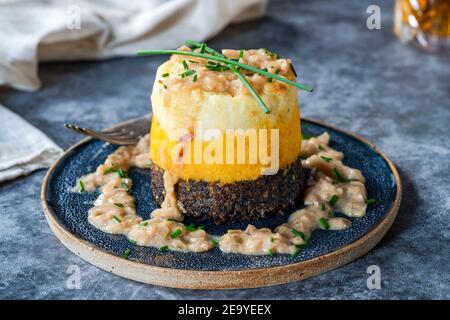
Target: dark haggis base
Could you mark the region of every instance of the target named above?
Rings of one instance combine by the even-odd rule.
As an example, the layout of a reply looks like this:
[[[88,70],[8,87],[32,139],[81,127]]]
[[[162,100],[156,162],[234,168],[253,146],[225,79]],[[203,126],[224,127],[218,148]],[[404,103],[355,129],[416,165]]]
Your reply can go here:
[[[175,187],[176,197],[186,216],[190,216],[200,221],[211,220],[217,224],[229,221],[235,221],[256,219],[280,212],[298,202],[301,198],[306,184],[306,171],[301,164],[301,159],[297,158],[295,162],[285,168],[281,169],[274,175],[266,175],[251,181],[240,181],[228,184],[191,180],[180,180]],[[156,203],[160,206],[164,199],[164,192],[163,169],[152,163],[151,170],[151,178],[152,192]]]

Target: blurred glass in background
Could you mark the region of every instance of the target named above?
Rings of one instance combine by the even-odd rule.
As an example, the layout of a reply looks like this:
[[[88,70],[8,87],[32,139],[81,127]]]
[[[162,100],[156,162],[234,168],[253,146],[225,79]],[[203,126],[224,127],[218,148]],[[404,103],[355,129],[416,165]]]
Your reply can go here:
[[[450,52],[450,0],[396,0],[394,16],[394,30],[397,36],[405,43],[413,43],[423,48],[428,51],[435,52]]]

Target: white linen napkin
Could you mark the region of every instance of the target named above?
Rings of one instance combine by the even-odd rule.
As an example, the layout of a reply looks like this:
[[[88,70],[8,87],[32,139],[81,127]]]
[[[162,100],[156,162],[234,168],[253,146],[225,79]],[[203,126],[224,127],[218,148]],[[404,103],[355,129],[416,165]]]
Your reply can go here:
[[[48,167],[62,154],[62,150],[42,132],[28,123],[19,116],[0,105],[0,182],[13,179],[19,176],[28,174],[35,170]]]
[[[7,85],[24,90],[37,90],[41,86],[38,76],[38,61],[45,61],[91,59],[99,59],[116,56],[135,55],[138,50],[159,48],[164,49],[178,47],[187,39],[202,41],[212,37],[222,30],[226,25],[262,16],[266,11],[267,0],[104,0],[100,1],[80,0],[0,0],[0,85]]]

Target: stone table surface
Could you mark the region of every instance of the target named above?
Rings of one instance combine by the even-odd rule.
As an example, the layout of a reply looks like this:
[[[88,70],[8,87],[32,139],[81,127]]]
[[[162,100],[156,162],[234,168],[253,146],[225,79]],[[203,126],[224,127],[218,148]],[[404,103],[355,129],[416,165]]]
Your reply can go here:
[[[52,233],[44,218],[39,196],[44,170],[0,185],[0,298],[29,299],[173,299],[184,298],[253,299],[379,299],[446,299],[450,299],[450,231],[450,61],[448,57],[428,54],[400,43],[392,33],[392,1],[356,1],[310,1],[271,1],[266,18],[229,27],[209,42],[213,47],[252,48],[266,47],[292,59],[302,81],[316,88],[313,94],[300,93],[301,115],[322,120],[357,133],[374,143],[390,157],[398,167],[404,186],[403,199],[398,218],[386,236],[370,253],[339,269],[304,281],[266,288],[224,291],[202,291],[171,289],[141,284],[105,272],[83,261],[63,246]],[[156,68],[166,57],[116,59],[100,62],[53,63],[40,65],[42,89],[34,93],[0,90],[0,102],[42,130],[65,150],[81,138],[62,127],[65,122],[81,123],[89,127],[102,128],[130,118],[141,116],[149,111],[149,91],[152,85]],[[368,30],[366,26],[367,6],[377,3],[381,8],[381,30]],[[381,290],[369,290],[366,284],[369,265],[379,265],[381,272]],[[79,266],[81,273],[81,289],[69,289],[66,284],[68,277],[67,271],[70,265]]]

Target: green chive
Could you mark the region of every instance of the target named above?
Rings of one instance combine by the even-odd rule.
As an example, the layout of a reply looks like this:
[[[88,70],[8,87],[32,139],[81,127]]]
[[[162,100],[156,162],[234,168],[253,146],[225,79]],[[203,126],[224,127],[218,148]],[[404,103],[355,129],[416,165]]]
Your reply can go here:
[[[123,222],[122,221],[121,219],[114,215],[113,218],[115,220],[119,223]]]
[[[339,200],[339,196],[335,194],[331,197],[330,202],[329,200],[330,205],[334,206],[337,202]]]
[[[129,248],[125,250],[123,254],[123,257],[126,259],[128,259],[132,252],[131,249],[129,249]]]
[[[200,47],[200,53],[203,54],[204,53],[206,48],[206,44],[204,43],[202,43]]]
[[[205,226],[201,226],[203,225],[196,227],[201,230],[206,230]]]
[[[325,148],[320,144],[319,143],[318,148],[320,151],[325,151]]]
[[[335,173],[337,180],[337,182],[344,183],[348,183],[352,181],[360,181],[357,179],[349,179],[344,177],[337,169],[338,168],[333,168],[333,172]]]
[[[319,219],[319,223],[321,226],[323,228],[327,230],[330,228],[328,227],[330,227],[328,222],[327,219],[326,219],[322,217],[322,218]]]
[[[115,171],[114,167],[108,167],[108,168],[104,170],[104,175],[105,175],[115,172]]]
[[[272,243],[276,240],[272,237],[271,236],[270,240]]]
[[[136,245],[137,243],[135,240],[129,239],[129,241],[131,244]]]
[[[326,206],[325,203],[321,203],[321,208],[324,212],[326,210]]]
[[[127,171],[122,169],[123,168],[119,168],[117,171],[117,172],[119,176],[119,177],[124,178],[127,176]]]
[[[192,60],[187,60],[191,63],[193,63],[198,64],[199,62]]]
[[[79,190],[80,192],[84,192],[85,190],[84,184],[82,180],[79,180]]]
[[[292,228],[291,231],[295,236],[299,237],[305,241],[306,241],[306,237],[305,237],[304,233],[294,228]]]
[[[328,163],[333,160],[332,158],[324,156],[321,156],[322,159]]]
[[[219,246],[219,242],[217,240],[213,239],[212,238],[211,242],[214,247],[218,247]]]
[[[366,204],[369,205],[376,203],[376,200],[374,198],[370,198],[366,200]]]
[[[170,218],[166,219],[168,221],[175,222],[179,222],[177,220]]]
[[[193,82],[196,82],[197,80],[197,74],[194,74],[193,78]]]
[[[121,182],[121,185],[123,189],[125,189],[126,192],[130,192],[130,189],[127,183],[123,182]]]
[[[184,69],[185,70],[189,70],[189,68],[187,63],[184,59],[182,62]]]
[[[163,246],[158,249],[162,252],[163,252],[167,251],[169,248],[167,245],[165,246]]]
[[[309,157],[302,155],[300,155],[300,159],[303,160],[305,160]]]
[[[178,229],[176,230],[170,234],[171,238],[174,239],[178,238],[182,233],[182,230],[180,229]]]
[[[269,256],[274,256],[275,252],[273,248],[271,248],[268,250]]]
[[[163,76],[164,78],[169,76],[171,74],[169,73],[166,73],[162,74],[162,78]]]
[[[240,49],[239,54],[239,58],[243,58],[244,52],[244,50],[242,49]]]
[[[144,226],[144,227],[148,225],[148,222],[143,222],[139,224],[141,225],[139,226]]]
[[[167,89],[167,85],[164,84],[163,87],[165,89]]]
[[[199,229],[194,225],[196,224],[189,224],[191,225],[186,225],[185,227],[186,231],[193,232],[193,231],[197,231]]]
[[[115,206],[122,208],[124,208],[124,205],[121,203],[114,203]]]
[[[186,77],[190,76],[196,73],[196,71],[194,70],[188,70],[184,72],[179,75],[179,76],[183,78]]]

